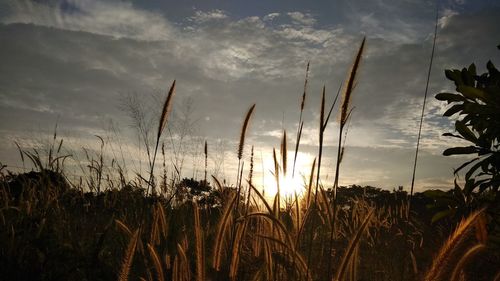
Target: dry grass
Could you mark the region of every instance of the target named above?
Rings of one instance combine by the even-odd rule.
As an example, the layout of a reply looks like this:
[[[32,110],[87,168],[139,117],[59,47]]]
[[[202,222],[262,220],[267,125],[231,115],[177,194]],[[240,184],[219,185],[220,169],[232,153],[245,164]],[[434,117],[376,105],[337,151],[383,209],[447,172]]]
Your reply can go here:
[[[204,238],[201,219],[200,216],[200,211],[198,205],[193,202],[194,222],[196,253],[196,281],[205,281],[205,255]]]
[[[120,272],[118,276],[118,280],[121,281],[127,281],[128,279],[136,249],[137,242],[139,238],[139,229],[137,229],[133,234],[130,239],[130,241],[127,247],[122,263]]]
[[[153,157],[151,164],[150,171],[150,175],[148,183],[148,188],[146,192],[146,197],[149,193],[150,187],[154,193],[155,188],[153,183],[154,177],[154,168],[156,159],[157,151],[159,146],[160,140],[162,133],[166,126],[168,122],[168,118],[172,108],[173,104],[173,98],[175,91],[176,80],[174,80],[170,88],[166,99],[164,103],[161,115],[159,120],[159,124],[157,132],[156,142]]]
[[[156,272],[158,280],[165,280],[162,263],[161,264],[161,260],[156,251],[152,245],[148,243],[147,246],[150,257],[153,262],[154,268]]]
[[[101,205],[112,210],[108,225],[116,224],[116,237],[107,236],[107,228],[103,231],[93,253],[97,265],[101,257],[114,254],[105,246],[105,241],[114,242],[117,237],[128,241],[123,257],[111,264],[118,270],[118,280],[127,280],[133,277],[142,280],[264,280],[268,281],[295,280],[358,280],[368,276],[377,279],[368,270],[383,270],[390,280],[401,274],[399,267],[376,264],[379,259],[389,259],[398,265],[411,258],[414,274],[407,280],[418,280],[418,267],[425,268],[426,264],[420,261],[422,242],[416,241],[422,236],[417,225],[411,226],[414,233],[403,234],[403,222],[410,206],[395,200],[380,206],[364,195],[338,199],[337,194],[345,135],[345,127],[351,115],[353,92],[365,46],[364,38],[356,54],[351,69],[328,111],[326,88],[322,88],[319,121],[318,150],[311,167],[308,178],[304,178],[306,192],[302,197],[297,194],[282,206],[282,191],[286,183],[279,179],[289,176],[287,170],[289,165],[287,132],[283,130],[279,156],[273,147],[274,175],[277,192],[272,203],[262,193],[253,181],[254,167],[254,149],[252,145],[248,168],[244,165],[246,158],[244,151],[249,124],[255,109],[255,104],[250,107],[243,120],[237,152],[238,164],[236,186],[227,186],[212,175],[216,203],[203,204],[194,200],[186,203],[173,200],[179,189],[168,199],[149,195],[149,187],[154,188],[154,161],[161,135],[167,124],[175,89],[174,80],[165,101],[159,123],[156,146],[151,164],[149,181],[140,176],[139,184],[124,187],[130,188],[129,194],[138,191],[138,197],[126,198],[115,196],[105,197]],[[466,265],[484,251],[488,233],[482,211],[477,211],[462,221],[442,247],[425,276],[425,280],[460,280]],[[9,224],[9,212],[18,212],[30,218],[35,214],[40,201],[45,201],[44,212],[34,228],[38,238],[45,234],[47,209],[65,215],[58,207],[59,201],[56,193],[49,193],[41,200],[35,190],[25,194],[21,204],[14,206],[7,199],[0,210],[0,222],[5,229],[3,237],[13,241],[24,232],[16,228],[14,223]],[[325,131],[342,88],[343,89],[338,121],[340,126],[334,184],[330,187],[323,185],[321,175]],[[304,124],[303,113],[306,101],[309,70],[308,63],[301,102],[292,172],[293,178]],[[206,140],[203,147],[204,161],[204,184],[207,185],[208,145]],[[476,236],[480,243],[470,248],[466,247],[476,223]],[[21,153],[21,157],[28,156],[36,165],[43,166],[36,153]],[[49,162],[57,169],[64,158],[51,157]],[[102,176],[103,160],[94,163],[100,180]],[[123,207],[121,214],[113,209],[127,199],[132,203]],[[165,176],[163,189],[176,189],[175,180],[169,187]],[[139,189],[144,182],[149,184],[144,195]],[[6,252],[14,252],[16,244],[12,242]],[[391,251],[401,251],[401,256],[392,257]],[[60,151],[61,142],[50,151]],[[241,188],[248,188],[246,194],[242,194]],[[248,173],[248,179],[243,179],[244,171]],[[77,199],[86,202],[83,194]]]
[[[233,207],[238,197],[234,194],[229,202],[225,207],[223,214],[219,222],[217,230],[217,234],[215,240],[214,248],[213,253],[214,253],[213,260],[213,268],[218,271],[221,269],[222,258],[223,252],[223,247],[226,243],[228,230],[231,228],[232,214]]]
[[[450,280],[452,281],[456,281],[463,280],[463,269],[465,265],[473,259],[475,255],[484,250],[485,250],[486,246],[483,244],[478,244],[468,249],[468,250],[460,259],[454,268],[452,272]]]
[[[480,210],[475,212],[474,212],[466,218],[461,221],[454,231],[446,241],[434,259],[431,267],[428,271],[424,279],[427,281],[432,281],[449,280],[454,264],[457,264],[457,259],[459,259],[463,250],[464,244],[472,229],[478,217],[481,216],[484,210]]]
[[[244,147],[245,143],[245,139],[250,120],[256,105],[254,103],[249,109],[246,115],[241,129],[239,142],[237,154],[238,159],[241,160],[243,156]]]
[[[359,250],[358,246],[361,238],[373,214],[373,210],[370,211],[366,216],[363,222],[357,231],[355,235],[351,240],[344,254],[338,267],[337,272],[333,280],[338,281],[342,280],[346,270],[349,263],[352,263],[354,268],[356,263],[354,259],[357,255],[352,255]]]

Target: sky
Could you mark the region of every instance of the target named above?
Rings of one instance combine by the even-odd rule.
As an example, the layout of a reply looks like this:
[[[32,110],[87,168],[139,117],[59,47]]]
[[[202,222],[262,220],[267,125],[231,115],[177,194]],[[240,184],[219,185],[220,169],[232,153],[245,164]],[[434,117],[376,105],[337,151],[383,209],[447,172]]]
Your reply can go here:
[[[500,2],[461,0],[434,1],[420,0],[218,1],[107,1],[85,0],[59,1],[0,1],[0,142],[0,162],[13,170],[24,167],[15,143],[24,149],[45,148],[52,140],[57,123],[57,139],[65,139],[61,154],[73,155],[67,163],[74,175],[85,172],[85,150],[91,157],[99,154],[101,142],[96,135],[105,141],[103,152],[111,167],[118,162],[124,165],[129,173],[143,173],[147,166],[144,146],[140,143],[131,108],[143,113],[144,120],[156,120],[170,85],[176,78],[176,96],[169,130],[162,139],[166,144],[166,161],[170,164],[183,159],[182,176],[203,177],[203,142],[207,140],[209,151],[209,173],[234,182],[237,164],[236,152],[244,114],[252,104],[256,106],[247,135],[244,160],[249,163],[250,145],[255,147],[255,173],[261,182],[269,181],[273,146],[279,150],[283,130],[287,130],[289,151],[293,151],[307,62],[310,66],[297,177],[308,175],[313,158],[317,156],[319,107],[322,87],[326,87],[327,103],[331,104],[349,69],[362,38],[366,36],[366,47],[353,95],[353,111],[345,143],[345,155],[341,165],[340,180],[341,185],[360,184],[392,189],[402,185],[407,190],[410,182],[418,128],[432,43],[435,17],[438,9],[438,31],[424,120],[421,147],[416,175],[416,191],[436,188],[447,189],[453,186],[453,170],[468,157],[444,157],[442,150],[460,143],[440,135],[453,130],[453,121],[441,116],[447,105],[434,99],[436,93],[454,91],[453,83],[445,78],[444,69],[465,67],[474,62],[482,73],[488,60],[499,62]],[[328,186],[334,176],[338,135],[338,118],[334,117],[326,129],[322,169],[323,183]]]

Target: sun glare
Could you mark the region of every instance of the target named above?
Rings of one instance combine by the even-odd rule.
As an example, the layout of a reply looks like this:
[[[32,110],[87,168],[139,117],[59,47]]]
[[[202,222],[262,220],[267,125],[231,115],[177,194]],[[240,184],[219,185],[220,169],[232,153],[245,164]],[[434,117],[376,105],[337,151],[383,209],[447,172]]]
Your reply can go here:
[[[309,177],[309,175],[313,159],[309,154],[298,152],[297,159],[294,175],[293,172],[293,152],[288,152],[289,162],[286,175],[281,171],[279,177],[280,197],[283,199],[294,197],[296,193],[299,197],[304,194],[306,189],[305,185],[304,176]],[[263,180],[265,196],[269,198],[274,197],[277,192],[277,183],[274,174],[274,161],[271,153],[270,155],[264,155],[263,163],[264,167],[264,176]]]

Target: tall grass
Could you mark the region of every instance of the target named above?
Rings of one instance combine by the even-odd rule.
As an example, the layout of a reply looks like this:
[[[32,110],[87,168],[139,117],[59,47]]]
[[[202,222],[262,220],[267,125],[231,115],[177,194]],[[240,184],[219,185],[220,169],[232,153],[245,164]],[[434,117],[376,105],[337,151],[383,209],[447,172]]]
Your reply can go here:
[[[333,214],[336,213],[337,207],[337,202],[336,195],[339,182],[340,165],[343,157],[342,136],[343,136],[345,127],[352,111],[351,101],[359,66],[360,66],[362,56],[364,49],[366,38],[363,39],[356,55],[345,85],[342,102],[340,109],[339,129],[337,153],[337,158],[335,170],[335,177],[333,187]],[[332,227],[328,249],[329,253],[331,251],[335,234],[335,220],[331,222]],[[328,278],[330,277],[331,267],[331,263],[328,263]],[[335,214],[331,218],[335,219]]]
[[[304,125],[303,118],[303,113],[305,106],[307,93],[307,89],[309,70],[310,63],[308,62],[306,69],[304,84],[303,94],[301,99],[299,120],[297,129],[296,140],[294,156],[294,159],[292,171],[292,177],[295,177],[296,162],[299,149],[303,126]]]
[[[122,263],[121,268],[118,279],[120,281],[124,281],[128,280],[129,275],[133,259],[135,254],[136,248],[137,243],[139,238],[139,229],[137,229],[133,234],[130,239],[130,241],[127,247]]]
[[[430,78],[433,62],[436,43],[438,23],[438,9],[436,6],[436,12],[434,33],[432,49],[430,57],[426,80],[426,84],[424,94],[422,106],[419,123],[415,153],[413,165],[412,170],[412,174],[410,186],[410,194],[408,198],[408,205],[406,217],[408,224],[410,223],[410,216],[412,200],[414,192],[414,188],[415,182],[419,151],[420,147],[421,135],[426,105],[428,91]],[[402,274],[401,279],[403,279],[405,270],[406,264],[403,264]],[[405,229],[405,237],[408,233],[408,229]]]
[[[241,191],[241,182],[242,180],[241,175],[243,171],[243,165],[242,161],[245,144],[245,140],[251,117],[255,108],[255,104],[253,104],[249,109],[246,114],[245,117],[240,133],[239,143],[237,153],[238,163],[236,184],[238,189],[237,194],[236,206],[235,209],[237,210],[239,206],[239,199]]]
[[[176,81],[174,80],[169,90],[168,94],[164,103],[161,115],[159,122],[157,133],[155,148],[150,169],[150,177],[148,183],[148,188],[146,192],[146,197],[149,193],[150,187],[154,193],[154,182],[153,184],[154,176],[154,168],[159,144],[162,133],[166,126],[168,122],[168,118],[172,108],[172,104],[173,97],[175,93],[175,87]]]
[[[465,263],[459,261],[468,236],[471,232],[478,217],[481,216],[484,210],[480,210],[473,213],[461,221],[456,228],[443,245],[434,259],[431,267],[426,274],[424,281],[432,281],[449,280],[448,278],[452,275],[453,269],[453,265],[456,264],[458,259],[458,265]]]
[[[194,220],[195,243],[196,259],[196,281],[205,281],[205,251],[203,230],[202,225],[199,208],[197,204],[193,202]]]
[[[487,232],[481,211],[477,211],[460,223],[441,248],[427,271],[423,270],[430,262],[429,254],[423,250],[423,232],[436,233],[430,226],[422,230],[424,224],[405,224],[409,205],[401,202],[402,195],[396,192],[370,197],[367,191],[350,196],[345,195],[358,189],[339,187],[339,178],[347,126],[352,110],[352,97],[365,46],[363,38],[345,82],[338,90],[328,109],[326,88],[322,88],[321,97],[317,153],[304,180],[305,195],[296,194],[282,205],[282,191],[287,183],[280,179],[290,176],[294,177],[304,123],[303,116],[306,101],[309,70],[307,66],[292,164],[288,154],[288,136],[284,129],[279,152],[273,148],[274,175],[277,192],[272,202],[263,193],[266,187],[257,187],[254,178],[254,145],[249,156],[244,153],[249,127],[256,105],[250,107],[244,117],[237,150],[238,165],[235,186],[228,186],[212,175],[213,188],[206,202],[199,200],[182,200],[182,187],[166,180],[165,171],[162,188],[173,190],[169,199],[155,193],[154,163],[162,133],[167,125],[175,88],[175,80],[171,86],[160,116],[155,149],[152,156],[149,178],[133,182],[123,181],[122,189],[101,192],[100,186],[105,184],[103,174],[96,174],[97,194],[71,191],[55,192],[48,181],[48,192],[26,188],[19,196],[11,194],[11,187],[1,180],[0,233],[4,247],[0,253],[9,257],[8,261],[0,257],[7,264],[25,260],[26,253],[34,249],[19,247],[28,241],[51,241],[65,239],[60,251],[71,248],[71,254],[87,255],[84,245],[91,249],[92,267],[85,262],[76,265],[78,269],[86,268],[86,276],[72,279],[165,280],[304,280],[388,280],[394,280],[399,274],[400,254],[412,257],[414,272],[407,280],[447,280],[465,276],[466,266],[486,251]],[[339,109],[339,128],[336,166],[333,186],[327,188],[321,177],[326,129],[341,92],[343,97]],[[202,185],[208,187],[208,140],[203,147],[205,164]],[[469,247],[473,227],[478,220],[483,223],[477,224],[479,243]],[[21,152],[22,157],[28,157],[37,165],[44,166],[38,154]],[[50,157],[49,164],[58,172],[64,158]],[[91,275],[100,268],[110,271],[111,275]],[[94,168],[102,171],[103,161],[97,158]],[[62,274],[70,280],[75,269],[70,269]],[[50,151],[60,151],[61,142]],[[377,278],[377,272],[382,272],[384,278]],[[412,230],[404,234],[406,225]],[[412,240],[413,247],[408,246],[407,240]],[[29,233],[36,233],[36,239],[32,238]],[[141,186],[147,182],[145,192]],[[249,164],[244,174],[246,160]]]

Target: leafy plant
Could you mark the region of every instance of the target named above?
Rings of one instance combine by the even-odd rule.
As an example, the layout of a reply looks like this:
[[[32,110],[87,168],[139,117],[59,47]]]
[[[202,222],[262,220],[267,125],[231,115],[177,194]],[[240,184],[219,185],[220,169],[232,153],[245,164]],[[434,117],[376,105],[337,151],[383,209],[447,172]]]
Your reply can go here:
[[[455,170],[455,175],[465,167],[469,167],[465,175],[466,184],[463,192],[470,193],[477,189],[482,192],[488,189],[497,192],[500,186],[500,82],[500,73],[490,60],[486,65],[488,72],[478,75],[474,64],[461,70],[455,69],[445,71],[446,77],[455,83],[457,93],[438,93],[435,98],[453,105],[443,115],[449,117],[458,114],[459,118],[455,122],[455,129],[458,134],[446,133],[444,135],[468,141],[472,144],[468,146],[448,148],[442,154],[446,156],[453,155],[474,154],[478,156],[464,163]]]

